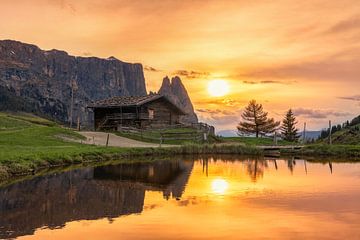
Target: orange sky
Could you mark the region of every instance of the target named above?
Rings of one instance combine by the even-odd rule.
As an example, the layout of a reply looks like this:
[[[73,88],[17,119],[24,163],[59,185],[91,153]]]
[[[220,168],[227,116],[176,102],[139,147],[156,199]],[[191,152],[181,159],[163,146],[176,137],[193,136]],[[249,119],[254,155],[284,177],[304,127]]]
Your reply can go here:
[[[218,129],[234,129],[244,106],[250,99],[256,99],[263,104],[273,117],[280,119],[285,111],[290,107],[294,109],[301,123],[306,120],[310,129],[317,129],[326,126],[329,118],[338,124],[360,113],[360,80],[360,5],[357,0],[316,0],[295,2],[290,0],[265,1],[257,0],[248,1],[242,0],[180,0],[104,0],[100,1],[90,0],[1,0],[0,13],[0,39],[12,39],[35,44],[44,49],[54,48],[64,50],[74,55],[107,57],[114,56],[124,61],[140,62],[148,69],[145,73],[148,90],[157,91],[164,76],[180,75],[190,94],[200,119],[216,125]],[[228,81],[231,90],[228,96],[221,97],[210,97],[207,91],[207,83],[212,79],[222,79]]]

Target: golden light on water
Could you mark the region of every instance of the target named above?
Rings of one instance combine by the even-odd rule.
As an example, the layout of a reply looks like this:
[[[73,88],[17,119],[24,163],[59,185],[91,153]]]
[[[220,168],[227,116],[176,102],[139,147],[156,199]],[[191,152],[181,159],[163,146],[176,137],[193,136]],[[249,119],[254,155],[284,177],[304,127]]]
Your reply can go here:
[[[211,184],[212,190],[215,194],[223,194],[227,191],[228,187],[228,182],[226,180],[222,179],[216,179],[214,180],[213,180]]]
[[[227,81],[221,80],[211,80],[208,84],[208,93],[212,96],[216,97],[220,97],[225,95],[229,93],[229,85]]]

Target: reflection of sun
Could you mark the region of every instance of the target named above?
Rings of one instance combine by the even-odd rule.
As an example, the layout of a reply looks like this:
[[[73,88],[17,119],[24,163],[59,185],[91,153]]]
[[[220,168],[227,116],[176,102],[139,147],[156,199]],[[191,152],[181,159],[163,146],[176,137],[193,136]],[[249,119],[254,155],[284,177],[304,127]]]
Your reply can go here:
[[[213,180],[211,184],[212,190],[214,193],[219,194],[224,194],[228,188],[228,182],[226,180],[222,179],[216,179],[214,180]]]
[[[228,94],[229,90],[229,86],[227,81],[221,80],[211,80],[208,84],[208,89],[207,87],[208,92],[211,96],[218,97],[224,96],[224,95]]]

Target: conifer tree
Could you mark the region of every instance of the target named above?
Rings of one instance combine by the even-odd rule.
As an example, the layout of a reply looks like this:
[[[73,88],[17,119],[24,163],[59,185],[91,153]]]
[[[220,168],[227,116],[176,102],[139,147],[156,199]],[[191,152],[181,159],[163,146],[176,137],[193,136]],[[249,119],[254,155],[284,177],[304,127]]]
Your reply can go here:
[[[243,121],[240,122],[237,127],[238,133],[239,135],[243,133],[250,134],[255,134],[256,137],[259,137],[259,135],[276,132],[275,131],[280,124],[280,122],[276,122],[273,118],[268,118],[268,113],[264,111],[262,104],[258,104],[255,100],[251,100],[246,108],[242,114]]]
[[[289,110],[288,110],[282,122],[281,131],[282,137],[283,135],[284,140],[292,142],[298,141],[298,140],[300,136],[298,133],[298,129],[296,127],[297,122],[295,117],[291,109]]]

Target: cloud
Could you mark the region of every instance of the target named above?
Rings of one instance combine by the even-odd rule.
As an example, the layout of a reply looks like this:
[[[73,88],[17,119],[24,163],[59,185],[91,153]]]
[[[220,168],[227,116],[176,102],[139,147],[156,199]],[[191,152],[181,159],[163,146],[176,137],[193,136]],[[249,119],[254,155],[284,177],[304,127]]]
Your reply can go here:
[[[232,111],[217,109],[196,109],[196,111],[202,113],[206,113],[216,115],[232,115],[235,113]]]
[[[344,117],[352,115],[351,113],[347,112],[342,112],[334,110],[315,109],[303,108],[297,108],[292,110],[296,116],[301,116],[309,118],[320,119],[325,119],[331,117]]]
[[[287,84],[285,85],[289,84],[296,83],[296,81],[284,81],[270,80],[254,81],[250,81],[246,80],[248,81],[243,81],[244,84]]]
[[[234,128],[239,121],[241,117],[241,110],[229,111],[231,110],[213,109],[202,108],[200,109],[196,109],[197,114],[201,120],[202,121],[206,122],[211,125],[222,126],[227,125],[225,126],[231,127],[229,126],[234,126]]]
[[[338,81],[359,81],[360,71],[360,57],[359,59],[360,51],[360,46],[347,51],[341,52],[323,58],[318,60],[298,62],[291,64],[286,64],[273,67],[266,67],[253,69],[239,75],[239,77],[245,77],[257,79],[261,78],[274,79],[273,83],[281,81],[277,79],[294,79],[298,78],[310,80],[323,80],[327,81],[331,80]]]
[[[355,95],[351,96],[339,97],[339,99],[348,100],[353,101],[360,102],[360,95]]]
[[[88,57],[88,56],[92,56],[94,55],[90,52],[85,52],[81,55]]]
[[[144,66],[144,70],[146,71],[153,72],[161,72],[161,70],[155,68],[150,66]]]
[[[174,75],[178,75],[184,77],[193,79],[194,78],[207,77],[211,74],[208,72],[202,72],[190,70],[175,70],[177,71],[173,72]]]
[[[356,15],[342,21],[341,21],[334,25],[325,32],[325,33],[329,34],[333,34],[342,33],[346,31],[356,30],[360,30],[360,15]]]
[[[73,4],[66,0],[56,0],[58,1],[53,1],[53,5],[54,4],[64,10],[69,10],[73,13],[75,13],[77,10]]]
[[[194,104],[197,105],[216,105],[219,107],[238,107],[242,106],[247,103],[249,102],[245,101],[242,101],[229,98],[225,98],[221,99],[201,99],[194,101]]]

